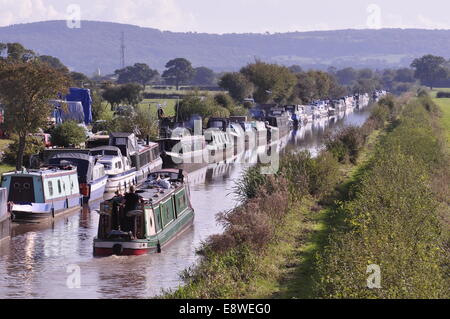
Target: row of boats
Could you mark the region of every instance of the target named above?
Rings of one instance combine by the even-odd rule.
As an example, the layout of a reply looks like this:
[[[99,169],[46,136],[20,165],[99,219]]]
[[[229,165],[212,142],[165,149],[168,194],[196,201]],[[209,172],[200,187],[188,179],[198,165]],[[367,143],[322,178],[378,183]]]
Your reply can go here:
[[[210,118],[204,129],[200,118],[194,119],[186,123],[177,123],[167,118],[160,119],[160,139],[154,142],[138,140],[133,133],[112,133],[107,136],[97,136],[93,139],[95,147],[83,149],[49,148],[31,159],[31,169],[3,174],[1,184],[0,209],[0,240],[8,236],[10,224],[9,212],[15,222],[37,222],[78,210],[84,202],[103,199],[105,193],[117,193],[114,197],[101,203],[98,235],[94,242],[94,254],[99,255],[119,255],[140,254],[152,251],[161,251],[162,247],[174,239],[193,222],[194,211],[190,202],[188,177],[181,168],[161,168],[194,163],[217,163],[233,157],[247,149],[274,144],[289,133],[292,127],[299,126],[318,117],[314,112],[322,107],[322,102],[309,107],[299,106],[286,106],[265,110],[261,108],[255,120],[248,121],[246,117]],[[356,98],[358,108],[368,106],[365,94]],[[326,110],[330,116],[331,105]],[[130,198],[135,200],[130,207]],[[131,189],[137,189],[124,194]]]

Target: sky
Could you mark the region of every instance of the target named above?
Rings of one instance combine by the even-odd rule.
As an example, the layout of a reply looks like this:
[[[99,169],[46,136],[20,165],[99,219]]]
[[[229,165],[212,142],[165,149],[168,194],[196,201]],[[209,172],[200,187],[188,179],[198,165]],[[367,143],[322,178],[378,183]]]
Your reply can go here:
[[[279,32],[369,28],[405,28],[450,29],[448,14],[450,10],[450,1],[446,0],[320,0],[0,0],[0,26],[50,20],[66,20],[75,21],[79,18],[83,20],[104,21],[123,23],[180,32],[235,33],[274,33]]]

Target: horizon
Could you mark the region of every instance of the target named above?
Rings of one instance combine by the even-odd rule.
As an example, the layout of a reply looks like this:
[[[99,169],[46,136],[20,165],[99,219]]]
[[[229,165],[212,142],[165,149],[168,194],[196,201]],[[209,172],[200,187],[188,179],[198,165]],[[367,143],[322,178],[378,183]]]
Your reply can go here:
[[[86,22],[91,23],[108,23],[118,25],[130,26],[139,28],[144,29],[150,29],[157,30],[161,32],[181,33],[196,34],[223,35],[231,35],[235,34],[242,35],[248,34],[259,35],[274,35],[279,34],[302,33],[313,33],[328,32],[351,31],[383,31],[387,30],[420,31],[450,31],[450,27],[446,28],[438,28],[432,29],[424,28],[408,27],[404,28],[400,27],[387,27],[375,29],[366,27],[367,28],[352,28],[338,29],[316,30],[312,30],[304,31],[304,30],[276,32],[240,32],[218,33],[209,32],[189,31],[177,31],[165,30],[154,27],[142,26],[135,24],[110,21],[90,20],[80,20],[81,25]],[[17,23],[5,26],[0,25],[0,29],[24,25],[58,22],[66,23],[68,21],[61,19],[57,20],[46,20],[29,22],[25,22]]]
[[[126,1],[86,0],[79,0],[75,3],[71,0],[3,0],[0,15],[0,27],[34,22],[74,20],[118,23],[173,32],[186,32],[216,34],[252,34],[352,30],[377,29],[405,29],[450,30],[450,25],[447,21],[446,13],[450,5],[437,0],[430,0],[425,4],[417,0],[411,1],[397,1],[393,4],[387,0],[370,1],[346,0],[338,3],[322,0],[306,4],[302,1],[290,0],[279,1],[273,0],[247,0],[243,1],[231,0],[226,3],[201,0],[192,0],[188,2],[180,0],[130,0]]]

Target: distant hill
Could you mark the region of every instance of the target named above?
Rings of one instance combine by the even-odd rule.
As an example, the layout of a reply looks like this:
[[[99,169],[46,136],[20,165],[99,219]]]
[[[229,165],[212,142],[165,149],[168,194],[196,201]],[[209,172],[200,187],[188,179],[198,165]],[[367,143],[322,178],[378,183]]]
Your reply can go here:
[[[0,28],[0,42],[19,42],[41,54],[56,56],[71,69],[91,75],[99,67],[103,74],[110,73],[120,66],[120,40],[121,32],[125,32],[126,63],[144,62],[161,71],[168,60],[177,57],[184,57],[190,60],[194,66],[206,66],[218,71],[237,70],[248,62],[254,61],[255,57],[270,62],[275,62],[287,65],[298,64],[305,68],[313,67],[323,69],[332,66],[340,68],[345,66],[378,68],[408,66],[413,58],[429,53],[450,57],[450,30],[387,29],[377,30],[350,30],[261,34],[231,34],[219,35],[215,34],[163,32],[155,29],[115,23],[83,21],[80,29],[68,29],[64,20],[43,22],[15,25]]]

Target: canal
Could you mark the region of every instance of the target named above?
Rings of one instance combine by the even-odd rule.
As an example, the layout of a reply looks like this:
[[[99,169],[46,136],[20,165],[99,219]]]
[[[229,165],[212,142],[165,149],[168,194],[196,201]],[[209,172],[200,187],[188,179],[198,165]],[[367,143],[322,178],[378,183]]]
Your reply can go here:
[[[163,289],[175,288],[181,284],[180,273],[185,269],[195,264],[197,257],[195,251],[208,236],[222,231],[221,227],[216,223],[215,216],[220,211],[231,209],[238,204],[232,193],[235,182],[256,157],[256,151],[247,151],[229,163],[212,164],[207,166],[190,168],[190,178],[191,200],[196,213],[194,226],[174,242],[163,249],[161,254],[137,256],[114,256],[103,258],[94,258],[92,252],[92,243],[97,231],[98,215],[95,210],[100,204],[95,203],[83,208],[82,212],[56,221],[48,225],[23,225],[13,228],[12,238],[0,246],[0,298],[145,298],[160,294]],[[302,149],[310,150],[314,154],[323,147],[324,136],[329,132],[350,125],[362,125],[370,113],[366,110],[351,113],[342,118],[325,119],[311,123],[292,133],[280,142],[279,147],[283,152]]]

